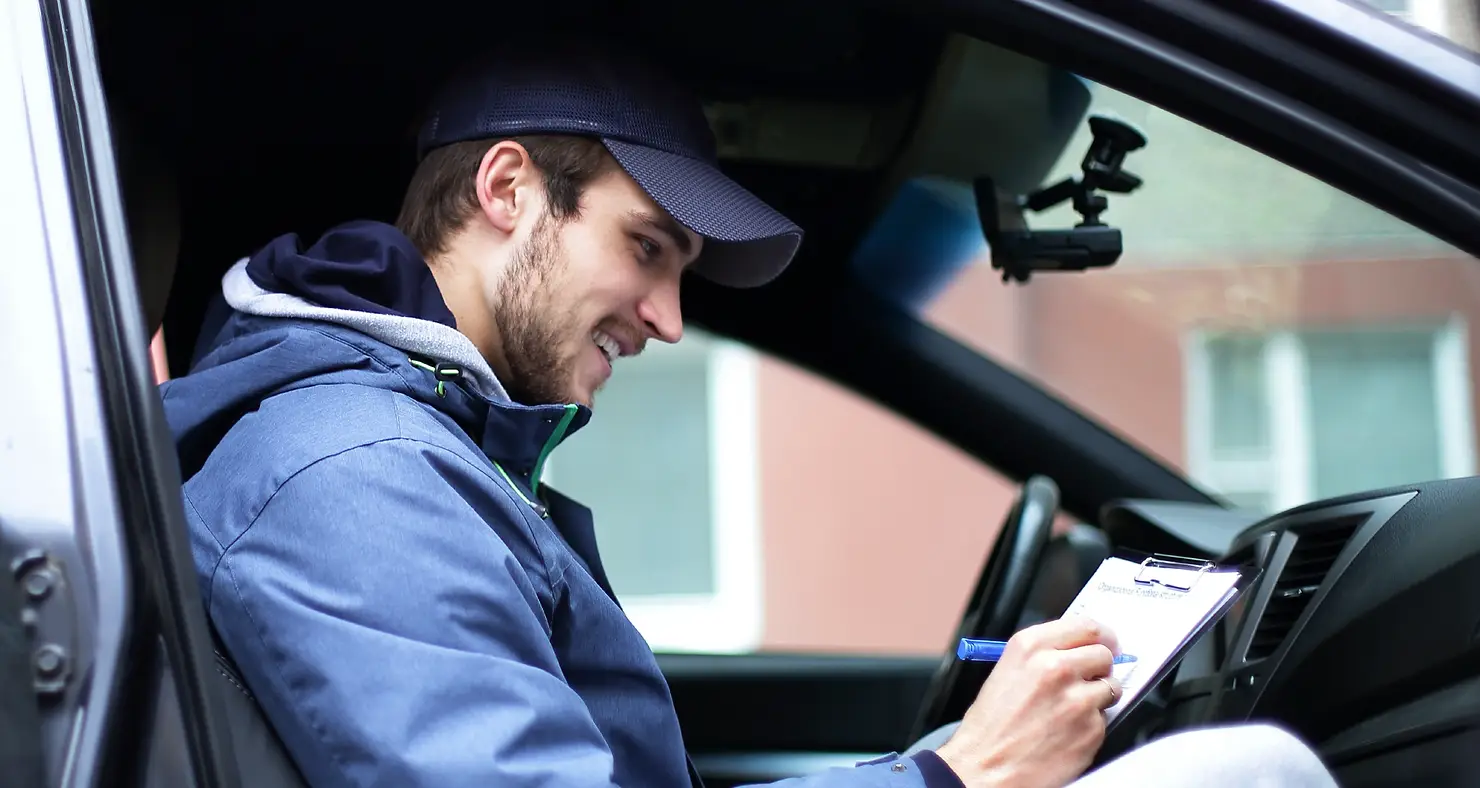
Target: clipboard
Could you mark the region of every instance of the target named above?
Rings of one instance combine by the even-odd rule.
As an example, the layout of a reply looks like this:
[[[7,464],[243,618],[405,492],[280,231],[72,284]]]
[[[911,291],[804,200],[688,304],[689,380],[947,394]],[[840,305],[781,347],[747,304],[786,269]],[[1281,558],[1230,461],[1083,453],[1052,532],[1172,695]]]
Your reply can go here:
[[[1177,669],[1189,650],[1210,633],[1263,571],[1252,563],[1237,565],[1224,565],[1201,559],[1129,550],[1119,550],[1104,561],[1068,610],[1074,611],[1106,565],[1113,561],[1133,563],[1130,588],[1147,590],[1141,593],[1154,598],[1164,598],[1168,595],[1192,595],[1200,586],[1215,589],[1227,585],[1227,589],[1192,628],[1183,634],[1165,659],[1154,666],[1147,667],[1148,673],[1135,676],[1135,684],[1139,691],[1132,697],[1128,693],[1115,708],[1106,730],[1107,742],[1126,721],[1140,716],[1136,712]],[[1122,649],[1135,655],[1135,649],[1121,639]],[[1113,632],[1117,628],[1108,622]]]

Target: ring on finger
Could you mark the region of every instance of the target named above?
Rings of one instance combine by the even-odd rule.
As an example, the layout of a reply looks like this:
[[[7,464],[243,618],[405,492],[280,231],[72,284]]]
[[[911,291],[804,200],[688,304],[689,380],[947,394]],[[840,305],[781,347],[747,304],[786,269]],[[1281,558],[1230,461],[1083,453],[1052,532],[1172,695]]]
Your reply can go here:
[[[1099,677],[1098,680],[1105,685],[1110,694],[1110,699],[1108,703],[1104,704],[1104,708],[1109,708],[1114,706],[1120,699],[1120,691],[1116,684],[1107,677]]]

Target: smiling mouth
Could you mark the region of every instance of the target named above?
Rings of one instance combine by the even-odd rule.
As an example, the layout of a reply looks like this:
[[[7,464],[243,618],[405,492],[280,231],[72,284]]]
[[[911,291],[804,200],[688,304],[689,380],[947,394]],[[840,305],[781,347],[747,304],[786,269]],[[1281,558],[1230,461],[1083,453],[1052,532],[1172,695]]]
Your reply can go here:
[[[616,358],[621,355],[621,347],[617,340],[610,335],[603,331],[598,330],[593,332],[592,337],[593,342],[605,355],[610,365],[613,364]]]

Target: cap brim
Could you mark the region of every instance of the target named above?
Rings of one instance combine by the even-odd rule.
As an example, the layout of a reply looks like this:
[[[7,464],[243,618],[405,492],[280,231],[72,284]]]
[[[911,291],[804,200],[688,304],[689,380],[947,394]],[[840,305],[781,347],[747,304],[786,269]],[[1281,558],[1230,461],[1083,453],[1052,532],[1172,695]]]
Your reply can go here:
[[[739,288],[757,287],[773,280],[787,267],[800,245],[804,232],[795,224],[719,171],[715,166],[700,160],[618,140],[604,139],[604,144],[619,164],[650,197],[680,223],[705,239],[702,251],[691,270],[719,284]]]

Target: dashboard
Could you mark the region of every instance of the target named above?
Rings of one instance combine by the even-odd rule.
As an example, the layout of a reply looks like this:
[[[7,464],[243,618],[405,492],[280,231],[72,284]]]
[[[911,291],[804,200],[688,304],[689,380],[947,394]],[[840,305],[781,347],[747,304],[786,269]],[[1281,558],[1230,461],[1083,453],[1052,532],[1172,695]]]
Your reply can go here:
[[[1249,523],[1250,515],[1217,508],[1129,500],[1108,506],[1101,519],[1115,545],[1257,567],[1259,575],[1218,626],[1192,647],[1172,675],[1119,728],[1120,741],[1107,741],[1106,752],[1114,754],[1152,737],[1185,728],[1253,720],[1279,723],[1315,746],[1343,785],[1480,785],[1480,635],[1480,478],[1461,478],[1381,490],[1315,502]]]

